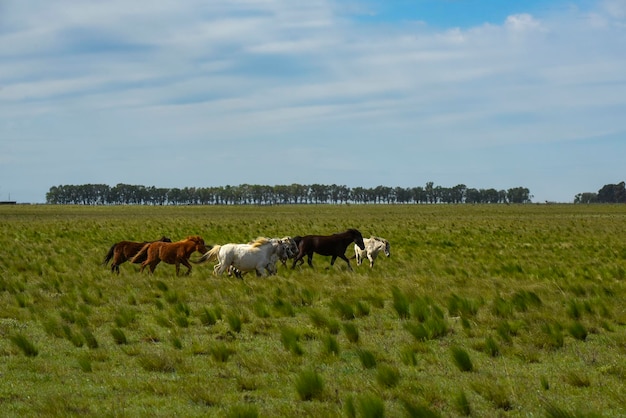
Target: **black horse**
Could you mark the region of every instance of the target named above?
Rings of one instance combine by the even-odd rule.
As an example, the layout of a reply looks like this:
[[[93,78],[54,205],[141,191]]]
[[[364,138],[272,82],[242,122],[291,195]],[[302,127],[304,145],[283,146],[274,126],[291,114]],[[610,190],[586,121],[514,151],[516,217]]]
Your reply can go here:
[[[346,261],[349,269],[352,270],[349,260],[344,254],[349,244],[354,243],[361,249],[365,248],[362,235],[357,229],[349,229],[346,231],[328,236],[320,235],[314,235],[298,236],[294,238],[298,246],[299,251],[292,264],[292,270],[299,260],[302,265],[304,256],[306,255],[309,266],[313,267],[312,262],[313,253],[317,253],[324,256],[332,256],[330,264],[332,266],[338,257]]]

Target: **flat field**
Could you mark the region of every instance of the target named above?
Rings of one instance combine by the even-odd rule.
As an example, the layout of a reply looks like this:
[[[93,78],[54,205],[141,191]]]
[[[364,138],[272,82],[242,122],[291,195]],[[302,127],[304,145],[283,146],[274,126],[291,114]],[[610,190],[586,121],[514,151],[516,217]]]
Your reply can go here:
[[[626,205],[491,205],[487,206],[455,205],[333,206],[213,207],[120,207],[0,206],[0,408],[2,416],[208,416],[245,417],[306,416],[323,417],[484,416],[615,417],[626,416]],[[161,263],[153,275],[139,274],[137,265],[122,264],[120,276],[101,264],[111,244],[123,240],[153,240],[165,235],[176,241],[191,235],[201,235],[208,244],[246,242],[259,236],[330,234],[350,228],[391,241],[391,257],[379,256],[373,269],[364,263],[350,271],[341,259],[330,268],[329,259],[315,254],[313,270],[305,264],[293,270],[279,265],[277,275],[262,279],[249,274],[242,279],[212,276],[213,264],[195,265],[190,276],[176,276],[172,265]]]

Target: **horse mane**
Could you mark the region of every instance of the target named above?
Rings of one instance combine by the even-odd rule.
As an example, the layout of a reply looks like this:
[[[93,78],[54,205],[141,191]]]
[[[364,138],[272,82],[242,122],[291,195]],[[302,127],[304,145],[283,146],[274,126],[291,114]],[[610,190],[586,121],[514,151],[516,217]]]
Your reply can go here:
[[[385,239],[380,237],[375,236],[371,236],[370,239],[373,239],[381,242],[386,243],[389,241]]]
[[[198,242],[203,239],[200,236],[196,235],[194,236],[190,236],[186,237],[184,241],[191,241]]]
[[[268,243],[269,242],[268,238],[264,237],[258,237],[257,239],[250,244],[253,248],[256,248]]]

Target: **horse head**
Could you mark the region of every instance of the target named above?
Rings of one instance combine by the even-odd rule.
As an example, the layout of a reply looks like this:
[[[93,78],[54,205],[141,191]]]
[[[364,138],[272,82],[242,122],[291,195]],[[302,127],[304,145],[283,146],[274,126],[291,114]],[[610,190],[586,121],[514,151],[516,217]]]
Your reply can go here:
[[[194,243],[194,247],[196,251],[201,253],[204,254],[208,252],[212,247],[207,248],[203,239],[199,236],[190,236],[185,239],[188,241],[190,241]]]
[[[354,242],[361,250],[365,250],[365,246],[362,235],[357,229],[349,229],[348,231],[350,234]]]
[[[291,259],[292,258],[293,258],[297,255],[299,251],[297,243],[295,239],[288,236],[284,237],[280,239],[285,249],[286,257]]]
[[[371,239],[373,239],[379,242],[380,247],[386,256],[386,257],[390,257],[390,244],[388,240],[380,237],[372,236]]]

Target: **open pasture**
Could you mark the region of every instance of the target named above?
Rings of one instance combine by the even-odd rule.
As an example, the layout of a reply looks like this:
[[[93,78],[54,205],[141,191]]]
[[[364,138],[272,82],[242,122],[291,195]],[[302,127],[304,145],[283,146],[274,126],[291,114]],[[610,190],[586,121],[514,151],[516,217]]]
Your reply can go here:
[[[625,416],[626,408],[626,206],[622,205],[506,205],[316,206],[255,207],[102,207],[16,206],[0,208],[0,406],[3,416],[224,416],[228,417],[319,416],[357,417],[450,416]],[[329,257],[313,256],[314,270],[306,264],[293,270],[278,264],[278,274],[269,278],[213,276],[213,264],[195,265],[190,276],[176,276],[174,266],[162,263],[153,275],[138,273],[139,266],[124,262],[118,276],[100,264],[113,242],[155,240],[165,235],[174,241],[200,234],[208,245],[247,241],[262,235],[274,237],[341,232],[351,227],[360,230],[365,238],[375,234],[391,241],[391,258],[379,256],[373,269],[351,260],[352,273],[342,260],[329,269]],[[355,254],[351,244],[346,255]]]

